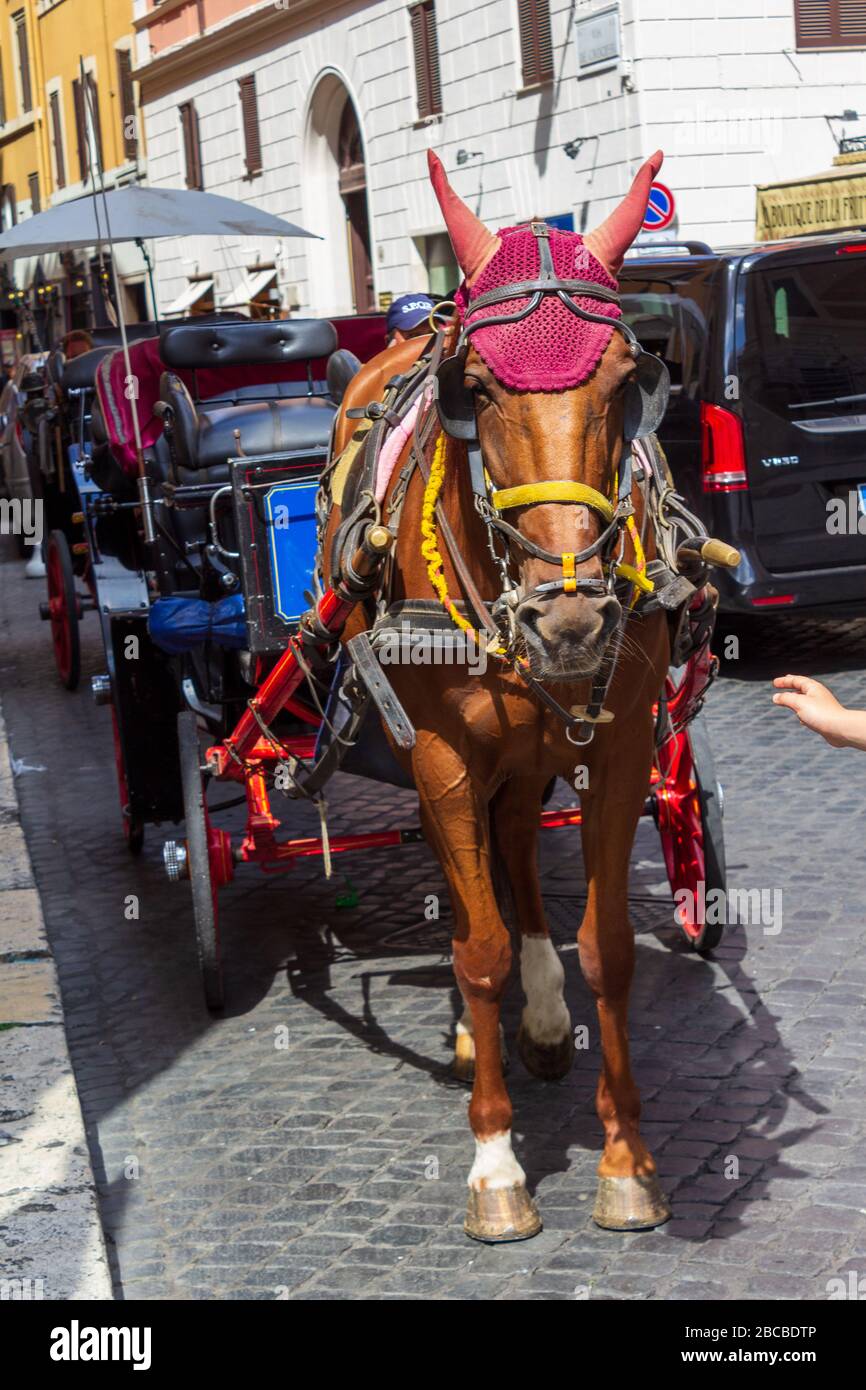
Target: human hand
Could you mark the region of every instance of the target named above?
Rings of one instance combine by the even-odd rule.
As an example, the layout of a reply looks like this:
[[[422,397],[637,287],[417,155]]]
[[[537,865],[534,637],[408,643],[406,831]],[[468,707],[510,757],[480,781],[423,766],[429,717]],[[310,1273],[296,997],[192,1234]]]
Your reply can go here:
[[[811,678],[797,675],[785,675],[774,680],[773,684],[780,692],[773,696],[773,703],[792,709],[797,715],[801,723],[819,734],[834,747],[845,747],[849,741],[847,726],[851,712],[842,705],[825,685]]]

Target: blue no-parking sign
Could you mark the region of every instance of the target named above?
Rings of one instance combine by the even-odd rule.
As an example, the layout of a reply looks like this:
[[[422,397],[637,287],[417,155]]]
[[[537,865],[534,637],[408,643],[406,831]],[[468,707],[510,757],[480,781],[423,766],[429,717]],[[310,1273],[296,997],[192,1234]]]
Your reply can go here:
[[[675,202],[673,194],[666,186],[655,181],[651,186],[648,204],[642,225],[642,229],[648,231],[659,231],[668,227],[674,218],[675,212]]]

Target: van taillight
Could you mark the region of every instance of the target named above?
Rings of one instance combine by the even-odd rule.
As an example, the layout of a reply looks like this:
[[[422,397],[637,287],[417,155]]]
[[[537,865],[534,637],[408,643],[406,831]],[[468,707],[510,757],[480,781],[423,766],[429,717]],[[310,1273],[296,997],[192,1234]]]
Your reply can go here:
[[[720,406],[701,402],[701,447],[703,486],[704,492],[727,492],[748,489],[748,484],[745,466],[745,458],[742,423],[738,416]]]

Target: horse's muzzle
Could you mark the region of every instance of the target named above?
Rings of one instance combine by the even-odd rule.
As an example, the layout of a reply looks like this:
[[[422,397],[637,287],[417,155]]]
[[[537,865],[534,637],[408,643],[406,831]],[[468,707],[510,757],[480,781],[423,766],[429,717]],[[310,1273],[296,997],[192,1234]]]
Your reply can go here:
[[[584,594],[547,594],[527,597],[516,609],[517,623],[524,638],[531,671],[537,678],[570,681],[595,676],[609,641],[620,619],[621,605],[613,595],[590,597]]]

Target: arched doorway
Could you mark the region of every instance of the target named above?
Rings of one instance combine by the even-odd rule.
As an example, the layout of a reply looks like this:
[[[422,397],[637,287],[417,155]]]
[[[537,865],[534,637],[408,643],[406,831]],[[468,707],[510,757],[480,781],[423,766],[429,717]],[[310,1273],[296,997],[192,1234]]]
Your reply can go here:
[[[366,171],[362,138],[354,105],[348,95],[341,116],[338,142],[339,190],[346,212],[354,306],[357,313],[374,308],[373,291],[373,280],[366,187]]]
[[[308,244],[311,307],[316,313],[331,314],[371,311],[375,306],[374,283],[363,137],[355,105],[343,81],[334,73],[327,73],[318,81],[311,101],[305,135],[304,166],[304,195],[305,225],[325,238],[324,242]]]

